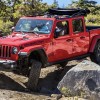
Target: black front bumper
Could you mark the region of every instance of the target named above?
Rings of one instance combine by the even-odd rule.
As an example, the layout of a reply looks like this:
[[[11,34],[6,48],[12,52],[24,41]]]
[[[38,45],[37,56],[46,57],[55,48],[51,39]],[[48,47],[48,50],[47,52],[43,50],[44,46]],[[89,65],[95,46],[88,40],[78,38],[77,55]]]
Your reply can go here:
[[[4,68],[5,69],[14,69],[18,66],[17,65],[16,61],[10,60],[1,60],[0,58],[0,67]]]

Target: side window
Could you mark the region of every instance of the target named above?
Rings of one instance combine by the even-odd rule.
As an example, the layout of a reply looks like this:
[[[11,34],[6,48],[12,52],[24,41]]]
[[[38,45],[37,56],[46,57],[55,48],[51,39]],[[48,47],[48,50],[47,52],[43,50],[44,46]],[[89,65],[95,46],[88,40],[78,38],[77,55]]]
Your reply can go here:
[[[58,36],[63,36],[69,34],[69,25],[68,21],[59,21],[58,23],[57,21],[56,27],[56,31],[58,31]]]
[[[82,19],[75,19],[77,20],[73,20],[72,25],[73,23],[73,32],[76,33],[83,32],[84,30],[83,23]]]

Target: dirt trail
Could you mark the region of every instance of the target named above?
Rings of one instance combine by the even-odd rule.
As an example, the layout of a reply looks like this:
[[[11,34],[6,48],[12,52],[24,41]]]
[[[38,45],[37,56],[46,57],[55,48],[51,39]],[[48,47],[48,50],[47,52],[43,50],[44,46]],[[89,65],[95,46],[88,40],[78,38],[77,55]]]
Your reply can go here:
[[[62,76],[66,73],[67,70],[74,66],[79,62],[75,61],[72,61],[70,62],[69,62],[65,69],[59,68],[56,67],[58,66],[52,66],[45,68],[42,69],[39,82],[39,87],[40,93],[34,93],[29,91],[26,87],[26,85],[28,78],[21,75],[18,75],[11,72],[4,71],[0,71],[0,100],[56,100],[53,98],[51,98],[49,93],[52,93],[55,89]]]

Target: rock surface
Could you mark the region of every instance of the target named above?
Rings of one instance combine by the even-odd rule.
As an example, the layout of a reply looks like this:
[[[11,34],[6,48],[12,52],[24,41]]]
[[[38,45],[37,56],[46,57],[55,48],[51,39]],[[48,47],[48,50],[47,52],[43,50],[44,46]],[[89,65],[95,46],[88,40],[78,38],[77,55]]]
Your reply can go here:
[[[60,92],[66,96],[77,95],[79,95],[83,97],[85,96],[86,98],[86,95],[91,97],[91,94],[93,97],[93,92],[95,92],[94,98],[96,98],[93,100],[100,100],[100,94],[99,96],[100,90],[100,66],[90,61],[86,60],[83,61],[74,67],[69,70],[65,75],[61,81],[59,83],[57,87],[60,91]]]

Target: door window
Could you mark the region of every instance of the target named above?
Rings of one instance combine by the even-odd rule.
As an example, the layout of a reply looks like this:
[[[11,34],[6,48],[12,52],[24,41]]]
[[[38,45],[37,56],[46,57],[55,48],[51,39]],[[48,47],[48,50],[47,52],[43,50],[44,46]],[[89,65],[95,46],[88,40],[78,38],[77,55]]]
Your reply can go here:
[[[82,19],[75,19],[75,21],[74,19],[72,23],[73,27],[73,32],[75,33],[79,33],[84,31],[83,23]]]
[[[62,36],[70,34],[69,33],[69,25],[67,21],[59,21],[61,22],[57,22],[56,26],[56,30],[58,34],[58,36]]]

